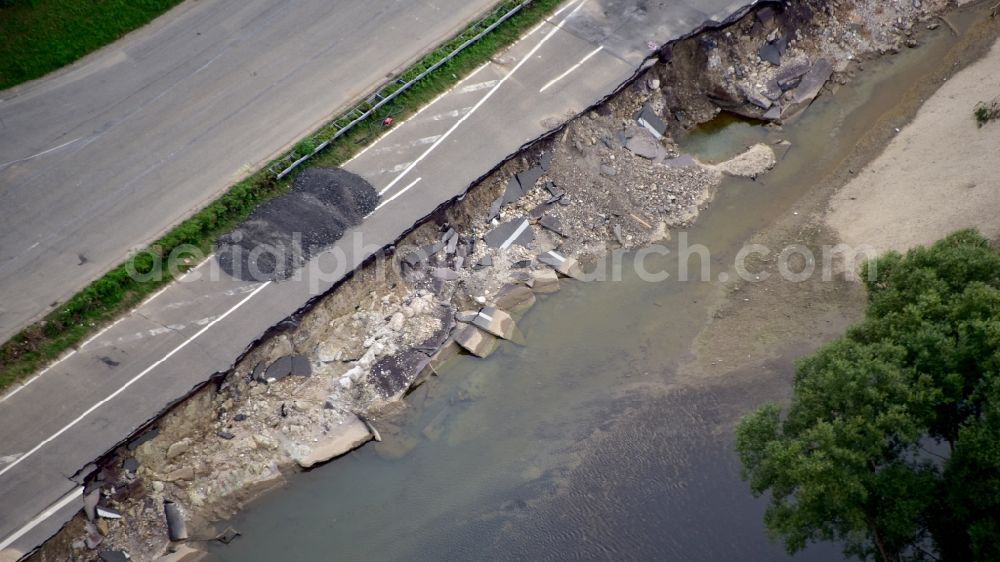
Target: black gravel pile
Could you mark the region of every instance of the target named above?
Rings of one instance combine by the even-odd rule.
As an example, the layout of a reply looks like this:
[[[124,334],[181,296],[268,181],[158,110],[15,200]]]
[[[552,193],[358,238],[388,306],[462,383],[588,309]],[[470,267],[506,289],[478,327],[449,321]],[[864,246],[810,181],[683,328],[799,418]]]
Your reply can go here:
[[[341,169],[325,169],[311,168],[298,175],[289,192],[258,207],[246,221],[216,241],[215,254],[220,266],[229,275],[247,281],[259,281],[287,279],[310,258],[339,240],[348,228],[360,224],[364,217],[375,209],[380,199],[376,191],[364,178]]]

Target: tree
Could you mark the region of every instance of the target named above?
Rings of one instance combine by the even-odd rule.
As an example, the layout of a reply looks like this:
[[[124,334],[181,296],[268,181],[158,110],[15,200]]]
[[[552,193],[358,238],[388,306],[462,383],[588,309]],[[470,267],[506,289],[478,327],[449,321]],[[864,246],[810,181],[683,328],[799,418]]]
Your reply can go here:
[[[765,520],[768,530],[794,553],[812,541],[837,540],[845,545],[845,554],[868,560],[1000,560],[1000,450],[1000,254],[974,231],[960,231],[928,248],[917,248],[904,255],[890,253],[867,265],[869,300],[865,321],[797,366],[792,402],[784,418],[777,405],[767,405],[743,420],[737,428],[737,447],[746,477],[754,494],[771,493]],[[935,442],[949,445],[945,454],[932,452]]]

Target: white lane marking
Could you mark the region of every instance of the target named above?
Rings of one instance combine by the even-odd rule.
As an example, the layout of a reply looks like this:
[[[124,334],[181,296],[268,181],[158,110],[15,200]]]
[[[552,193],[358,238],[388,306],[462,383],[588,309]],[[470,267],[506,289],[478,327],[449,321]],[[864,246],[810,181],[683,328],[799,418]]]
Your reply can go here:
[[[539,91],[539,94],[543,92],[554,84],[561,80],[584,64],[585,62],[598,53],[603,50],[604,46],[601,45],[581,59],[580,61],[552,80],[542,87]]]
[[[148,337],[155,337],[172,332],[175,333],[180,332],[192,326],[203,326],[209,323],[217,317],[210,316],[192,322],[188,325],[182,324],[172,324],[134,333],[116,338],[116,339],[103,342],[100,348],[106,348],[116,344],[123,344],[138,341]]]
[[[578,11],[587,1],[583,0],[558,24],[554,24],[553,28],[502,78],[498,81],[496,85],[464,115],[444,134],[420,156],[396,177],[383,191],[384,192],[394,186],[443,142],[496,93],[500,87],[522,67],[527,61],[531,60],[534,55],[556,32],[560,30],[562,25]]]
[[[264,283],[253,292],[216,319],[210,323],[151,365],[135,376],[114,392],[89,408],[72,421],[38,444],[18,459],[0,470],[1,476],[31,456],[43,447],[73,427],[91,413],[108,403],[161,364],[165,362],[219,322],[241,307],[273,282],[269,281]]]
[[[381,208],[392,201],[397,198],[417,184],[422,178],[418,177],[418,178],[394,195],[381,203],[370,213],[364,218],[367,218],[371,216]],[[388,187],[381,192],[380,191],[380,196],[386,192],[389,188]]]
[[[28,161],[45,155],[66,147],[82,139],[84,137],[77,137],[77,138],[54,147],[48,149],[30,156],[0,164],[0,170],[8,166],[19,163]]]
[[[390,135],[404,124],[411,122],[426,110],[434,105],[441,99],[453,93],[454,88],[459,85],[456,85],[435,97],[431,102],[423,106],[419,109],[403,123],[391,129],[386,133],[367,146],[344,163],[344,167],[354,160],[360,157],[386,139]],[[465,82],[471,79],[481,71],[491,64],[489,60],[481,65],[461,81]]]
[[[54,504],[31,520],[18,530],[0,542],[0,551],[2,551],[31,530],[39,524],[47,519],[57,512],[65,507],[74,500],[82,500],[82,493],[84,488],[82,486],[76,488],[63,497]]]
[[[402,143],[378,148],[373,151],[373,154],[384,154],[390,152],[402,152],[408,149],[423,145],[430,144],[436,141],[441,136],[439,135],[430,136],[421,138],[405,143]]]
[[[490,88],[494,86],[499,80],[492,80],[469,85],[462,87],[457,90],[457,93],[460,94],[470,93]]]
[[[403,162],[405,163],[398,164],[390,168],[384,168],[372,175],[376,176],[381,175],[388,173],[396,173],[407,168],[412,162]]]
[[[502,243],[499,249],[501,250],[505,250],[528,228],[529,224],[526,218],[519,226],[511,235],[509,238]]]
[[[452,118],[456,118],[467,114],[474,109],[471,106],[469,107],[453,110],[435,115],[428,119],[435,121],[440,121],[446,119]]]

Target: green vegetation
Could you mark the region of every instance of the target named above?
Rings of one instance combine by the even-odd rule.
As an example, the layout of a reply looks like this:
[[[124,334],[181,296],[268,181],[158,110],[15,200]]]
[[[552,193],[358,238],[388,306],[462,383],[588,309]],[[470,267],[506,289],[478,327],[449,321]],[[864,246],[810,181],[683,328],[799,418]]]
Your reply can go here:
[[[0,391],[50,362],[105,324],[121,315],[174,279],[171,275],[141,277],[154,271],[157,263],[153,256],[166,256],[186,246],[194,246],[207,253],[218,236],[230,230],[249,215],[256,206],[286,191],[290,187],[292,176],[277,182],[267,166],[234,186],[221,197],[171,231],[144,252],[106,274],[40,321],[26,328],[0,347]],[[398,97],[394,101],[341,137],[303,166],[338,166],[383,133],[381,122],[390,114],[397,120],[407,117],[480,65],[501,49],[513,43],[529,28],[543,19],[558,4],[560,0],[535,0],[531,4]],[[470,32],[466,31],[424,57],[404,73],[403,78],[412,77],[440,60],[468,38]],[[324,139],[332,137],[335,127],[331,124],[299,143],[293,153],[311,149]],[[520,2],[505,2],[502,7],[508,11]],[[193,264],[179,268],[181,273]],[[130,275],[130,268],[141,275]]]
[[[980,128],[993,120],[1000,119],[1000,98],[987,102],[981,102],[974,108],[974,115]]]
[[[841,338],[800,363],[795,376],[793,402],[783,418],[779,406],[767,405],[742,421],[737,430],[737,446],[746,478],[755,494],[769,492],[771,500],[765,515],[766,527],[794,553],[813,541],[837,540],[844,544],[846,554],[866,560],[892,562],[933,560],[964,561],[1000,560],[1000,252],[974,231],[960,231],[927,248],[916,248],[904,256],[892,252],[869,264],[876,274],[868,281],[869,299],[866,319]]]
[[[0,0],[0,90],[34,79],[77,60],[90,52],[114,41],[131,31],[147,23],[177,4],[181,0]]]

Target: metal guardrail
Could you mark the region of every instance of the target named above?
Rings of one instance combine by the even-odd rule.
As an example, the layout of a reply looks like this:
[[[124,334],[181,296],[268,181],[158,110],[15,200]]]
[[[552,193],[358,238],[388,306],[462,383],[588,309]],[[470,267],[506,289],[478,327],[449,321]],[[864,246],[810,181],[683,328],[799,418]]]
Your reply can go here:
[[[275,174],[278,180],[282,179],[303,163],[325,149],[339,138],[374,114],[380,109],[420,81],[451,60],[465,49],[476,42],[530,4],[533,0],[525,0],[506,11],[497,19],[497,14],[503,10],[503,6],[498,8],[472,26],[466,29],[465,34],[490,21],[496,19],[475,35],[458,46],[447,55],[408,81],[397,78],[383,85],[372,94],[349,110],[328,123],[326,127],[338,124],[346,119],[350,121],[346,124],[338,127],[333,135],[316,146],[311,152],[296,159],[296,148],[270,165],[268,170]]]

